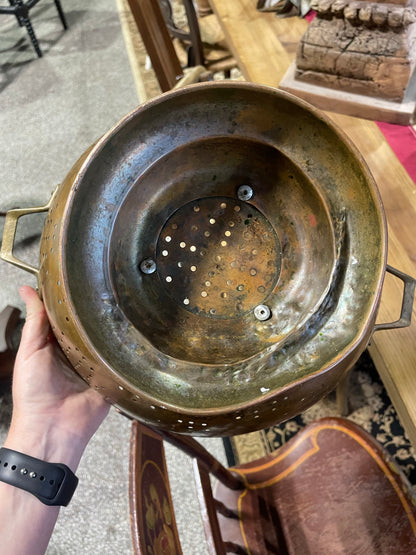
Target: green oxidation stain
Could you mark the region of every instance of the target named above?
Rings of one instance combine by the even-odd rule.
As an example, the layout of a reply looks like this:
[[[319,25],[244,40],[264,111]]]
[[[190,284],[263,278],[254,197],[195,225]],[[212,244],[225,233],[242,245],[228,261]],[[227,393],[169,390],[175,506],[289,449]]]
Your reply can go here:
[[[245,225],[249,225],[250,221],[249,219],[246,219],[244,222]]]

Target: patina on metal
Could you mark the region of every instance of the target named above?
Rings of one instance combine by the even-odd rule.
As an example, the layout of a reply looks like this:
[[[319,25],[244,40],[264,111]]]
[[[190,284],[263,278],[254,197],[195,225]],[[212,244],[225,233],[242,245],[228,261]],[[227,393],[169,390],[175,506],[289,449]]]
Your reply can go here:
[[[281,259],[281,249],[279,240],[272,226],[256,208],[228,197],[207,197],[180,208],[168,219],[159,237],[157,244],[157,264],[160,283],[164,285],[169,296],[194,314],[215,318],[233,319],[249,312],[273,291],[280,275]]]
[[[76,164],[46,207],[47,215],[41,242],[39,268],[28,268],[38,276],[39,286],[57,340],[78,374],[124,413],[162,429],[195,435],[229,435],[255,430],[294,416],[327,394],[365,349],[373,331],[386,265],[387,234],[384,212],[375,183],[356,149],[320,112],[287,93],[253,84],[228,82],[197,85],[167,93],[133,111],[97,142]],[[2,257],[22,266],[12,253],[13,237],[18,215],[11,213],[6,220]],[[405,295],[415,286],[411,277]]]

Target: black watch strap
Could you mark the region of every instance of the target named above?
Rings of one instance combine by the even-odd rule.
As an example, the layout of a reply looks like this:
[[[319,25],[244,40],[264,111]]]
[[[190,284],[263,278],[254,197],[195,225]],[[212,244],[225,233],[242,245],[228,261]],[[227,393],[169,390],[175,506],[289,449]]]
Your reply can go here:
[[[4,447],[0,449],[0,481],[4,482],[27,491],[34,495],[43,503],[47,505],[68,505],[78,484],[78,479],[68,466],[58,463],[49,463]]]

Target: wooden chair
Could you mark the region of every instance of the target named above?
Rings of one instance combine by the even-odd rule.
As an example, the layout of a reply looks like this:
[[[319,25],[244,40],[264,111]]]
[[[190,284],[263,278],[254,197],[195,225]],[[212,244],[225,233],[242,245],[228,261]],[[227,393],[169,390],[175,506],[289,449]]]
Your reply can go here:
[[[17,308],[11,306],[7,306],[0,312],[0,383],[5,380],[10,380],[12,376],[15,358],[20,338],[20,334],[23,321],[20,319],[21,311]]]
[[[42,53],[37,38],[33,29],[29,15],[29,11],[41,0],[9,0],[9,6],[0,6],[0,14],[10,14],[15,15],[20,26],[25,26],[38,57],[42,57]],[[56,7],[64,29],[68,28],[65,16],[61,5],[60,0],[54,0]]]
[[[198,16],[203,17],[209,15],[211,15],[213,12],[210,5],[209,0],[196,0],[196,4]]]
[[[366,554],[383,555],[416,553],[416,518],[415,499],[409,483],[379,444],[360,427],[343,418],[326,418],[310,424],[277,451],[259,460],[229,469],[224,468],[196,441],[189,437],[154,431],[137,422],[133,422],[130,451],[130,507],[134,553],[182,553],[176,527],[163,449],[163,438],[193,457],[198,493],[210,555],[233,553],[257,555],[278,554]],[[210,474],[218,480],[214,493],[211,488]]]
[[[198,19],[192,0],[183,0],[188,26],[185,30],[179,27],[174,23],[170,2],[166,0],[128,0],[130,9],[150,59],[161,88],[163,92],[172,89],[182,77],[184,73],[183,68],[198,66],[204,67],[209,74],[218,71],[228,71],[237,65],[234,59],[222,43],[216,48],[218,55],[210,57],[208,45],[204,43],[201,37],[200,23],[209,20],[210,16]],[[181,48],[179,43],[184,44],[186,53],[184,58],[181,54]]]

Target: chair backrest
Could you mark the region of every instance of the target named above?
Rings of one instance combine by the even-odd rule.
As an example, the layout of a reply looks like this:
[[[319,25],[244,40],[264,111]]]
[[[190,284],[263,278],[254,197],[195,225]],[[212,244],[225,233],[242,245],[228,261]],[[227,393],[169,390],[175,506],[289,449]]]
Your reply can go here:
[[[149,429],[134,422],[132,428],[132,432],[130,448],[130,461],[129,492],[131,523],[134,553],[139,554],[162,552],[156,548],[165,544],[169,549],[169,553],[182,553],[176,525],[162,441],[160,436]]]
[[[163,544],[169,545],[170,553],[182,553],[175,520],[163,445],[163,438],[193,458],[198,494],[209,552],[213,555],[226,553],[217,518],[217,511],[222,511],[222,505],[214,500],[209,474],[211,474],[232,490],[242,489],[243,485],[242,479],[232,473],[221,464],[193,438],[163,432],[159,433],[137,422],[133,422],[130,447],[129,493],[132,534],[134,550],[137,555],[148,552],[157,553],[157,549],[149,551],[148,546],[155,548]]]
[[[158,0],[128,0],[132,14],[149,56],[158,81],[163,92],[167,91],[173,88],[178,81],[183,76],[183,72],[176,53],[159,4]]]
[[[277,451],[252,463],[236,466],[231,471],[223,467],[194,438],[150,430],[138,422],[133,422],[130,457],[130,506],[134,549],[136,554],[161,552],[164,545],[168,553],[182,553],[176,527],[163,449],[163,438],[193,457],[198,493],[209,553],[214,555],[258,553],[264,555],[275,553],[366,553],[371,554],[416,553],[416,519],[415,496],[409,483],[380,445],[360,427],[343,418],[326,418],[310,424]],[[218,479],[214,497],[211,487],[210,473]]]
[[[170,0],[159,0],[167,27],[171,36],[176,38],[189,44],[188,61],[188,66],[204,65],[205,63],[202,41],[197,14],[194,5],[193,0],[181,0],[184,8],[186,17],[188,30],[182,28],[177,26],[174,19],[172,7]]]
[[[128,0],[133,17],[149,56],[158,81],[163,92],[172,89],[184,74],[172,41],[172,36],[177,36],[182,39],[189,40],[192,50],[189,66],[204,65],[204,57],[197,16],[192,0],[183,0],[189,27],[189,33],[179,29],[174,23],[170,3],[166,0]]]

